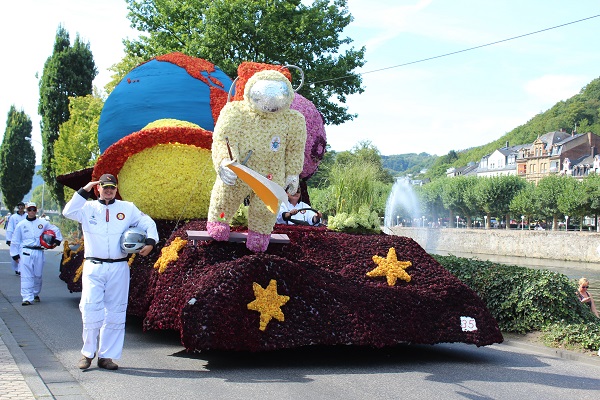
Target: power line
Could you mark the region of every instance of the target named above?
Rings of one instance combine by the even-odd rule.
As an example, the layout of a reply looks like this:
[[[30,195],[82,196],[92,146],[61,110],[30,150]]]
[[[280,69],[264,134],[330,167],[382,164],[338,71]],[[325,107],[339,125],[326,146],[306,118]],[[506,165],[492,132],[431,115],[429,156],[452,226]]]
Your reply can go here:
[[[584,21],[595,18],[600,17],[600,14],[555,26],[532,32],[488,43],[473,47],[452,52],[426,58],[392,66],[356,74],[359,75],[363,75],[406,66],[431,60],[461,53],[485,47],[509,41],[540,33],[543,32],[559,28]],[[343,76],[309,83],[309,85],[328,82],[354,76],[354,75]]]

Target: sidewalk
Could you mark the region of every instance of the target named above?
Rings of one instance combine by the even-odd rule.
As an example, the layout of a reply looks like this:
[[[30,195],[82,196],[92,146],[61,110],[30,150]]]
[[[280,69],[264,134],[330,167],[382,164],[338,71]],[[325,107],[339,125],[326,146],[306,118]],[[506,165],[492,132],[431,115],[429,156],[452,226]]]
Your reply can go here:
[[[6,326],[3,320],[0,318],[0,399],[50,399],[54,398],[21,349]]]
[[[31,328],[6,298],[4,294],[0,291],[0,399],[46,399],[73,400],[92,399],[80,384],[60,362],[52,352]]]

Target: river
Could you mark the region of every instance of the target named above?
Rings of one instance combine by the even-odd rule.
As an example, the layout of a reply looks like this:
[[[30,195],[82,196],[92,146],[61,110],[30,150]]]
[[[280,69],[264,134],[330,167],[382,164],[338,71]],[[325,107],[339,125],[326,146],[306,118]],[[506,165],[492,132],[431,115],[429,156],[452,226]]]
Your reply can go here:
[[[537,269],[545,269],[561,273],[565,275],[570,279],[577,280],[582,277],[586,277],[590,282],[589,290],[598,305],[600,297],[600,264],[596,263],[591,263],[559,260],[509,256],[453,252],[431,252],[432,254],[447,255],[451,254],[458,257],[472,258],[505,264],[525,267]]]

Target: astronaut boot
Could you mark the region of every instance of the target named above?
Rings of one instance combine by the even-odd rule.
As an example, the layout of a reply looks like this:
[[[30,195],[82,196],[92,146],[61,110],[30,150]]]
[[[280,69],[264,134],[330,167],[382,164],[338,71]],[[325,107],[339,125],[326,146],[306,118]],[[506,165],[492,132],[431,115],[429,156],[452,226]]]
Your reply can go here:
[[[251,251],[256,253],[261,252],[265,252],[268,246],[270,239],[270,234],[263,234],[249,230],[246,243],[246,247]]]
[[[229,224],[223,222],[217,221],[208,221],[207,224],[207,231],[210,236],[214,239],[218,241],[228,241],[230,234],[230,228]]]

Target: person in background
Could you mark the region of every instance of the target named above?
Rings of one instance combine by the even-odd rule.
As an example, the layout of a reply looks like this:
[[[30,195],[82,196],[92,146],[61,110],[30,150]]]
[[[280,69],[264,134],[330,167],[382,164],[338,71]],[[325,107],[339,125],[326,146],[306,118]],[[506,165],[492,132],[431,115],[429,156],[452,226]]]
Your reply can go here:
[[[6,244],[10,247],[13,234],[18,223],[25,219],[28,216],[25,212],[25,205],[22,201],[17,204],[17,211],[9,217],[6,229]],[[11,266],[16,275],[20,275],[19,264],[13,259],[11,262]]]
[[[579,285],[577,294],[580,301],[589,305],[591,309],[592,313],[594,313],[596,317],[600,317],[599,313],[595,305],[594,299],[587,289],[589,288],[589,282],[587,278],[583,277],[579,281]]]
[[[121,357],[124,341],[126,316],[130,279],[130,271],[128,263],[128,254],[121,249],[121,235],[131,227],[138,227],[146,232],[145,246],[138,252],[142,256],[147,256],[152,250],[159,238],[155,222],[148,216],[143,213],[131,202],[116,200],[117,180],[112,174],[103,174],[98,181],[91,181],[77,191],[63,209],[63,216],[81,223],[84,239],[84,257],[81,300],[79,306],[82,315],[83,327],[83,346],[81,350],[82,356],[77,367],[81,369],[89,368],[94,357],[98,354],[98,367],[115,371],[119,366],[112,361]],[[87,201],[96,185],[99,195],[97,201]]]
[[[42,244],[40,239],[43,233],[48,230],[54,231],[55,235],[51,243],[46,243],[49,245],[58,245],[62,240],[62,235],[58,227],[43,219],[38,218],[36,214],[37,208],[35,203],[28,203],[26,208],[27,214],[26,218],[17,224],[12,239],[10,249],[10,254],[14,261],[18,262],[21,278],[21,286],[22,306],[30,305],[34,302],[40,302],[40,294],[42,287],[42,279],[43,267],[45,259],[44,252],[47,249]]]
[[[322,213],[313,211],[309,205],[301,201],[301,190],[299,186],[295,194],[291,195],[288,192],[288,201],[281,204],[277,218],[277,224],[284,224],[311,225],[316,225],[320,224],[322,217]]]

